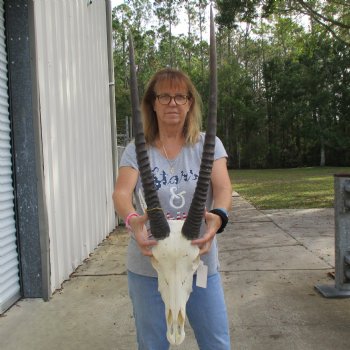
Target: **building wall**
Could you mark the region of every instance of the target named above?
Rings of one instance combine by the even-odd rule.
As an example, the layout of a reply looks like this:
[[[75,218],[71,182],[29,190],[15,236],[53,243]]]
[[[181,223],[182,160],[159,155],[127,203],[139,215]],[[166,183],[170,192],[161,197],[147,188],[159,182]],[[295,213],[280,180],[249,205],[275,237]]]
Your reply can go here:
[[[115,218],[112,199],[113,179],[108,67],[106,17],[105,0],[64,0],[56,1],[34,0],[34,23],[39,113],[41,128],[42,156],[44,180],[44,205],[47,211],[47,218],[50,247],[51,291],[60,288],[62,282],[68,278],[71,273],[115,227]]]

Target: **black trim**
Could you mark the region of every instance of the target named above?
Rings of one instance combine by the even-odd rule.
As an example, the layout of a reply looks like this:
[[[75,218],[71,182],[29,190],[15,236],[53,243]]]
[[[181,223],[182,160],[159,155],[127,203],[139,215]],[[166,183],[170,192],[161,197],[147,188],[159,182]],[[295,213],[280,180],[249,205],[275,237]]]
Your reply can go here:
[[[5,5],[6,41],[8,60],[9,109],[12,132],[12,144],[14,188],[16,212],[15,216],[16,220],[20,269],[21,291],[23,297],[30,298],[44,297],[43,289],[50,290],[42,282],[47,278],[43,274],[43,268],[48,269],[48,261],[44,262],[41,257],[45,254],[49,254],[49,250],[41,244],[40,227],[40,215],[41,207],[39,201],[38,188],[41,184],[42,177],[38,176],[37,168],[44,168],[38,162],[36,147],[38,130],[36,128],[33,100],[34,87],[36,83],[36,75],[33,75],[33,66],[36,60],[32,50],[34,30],[32,26],[33,18],[33,1],[25,0],[6,0]]]

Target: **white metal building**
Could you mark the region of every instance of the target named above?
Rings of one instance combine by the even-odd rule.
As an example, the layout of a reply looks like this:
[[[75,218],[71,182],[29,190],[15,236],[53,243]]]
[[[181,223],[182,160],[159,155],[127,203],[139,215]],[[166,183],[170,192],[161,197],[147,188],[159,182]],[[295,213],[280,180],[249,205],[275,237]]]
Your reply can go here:
[[[0,314],[21,297],[41,297],[47,300],[55,289],[60,288],[62,283],[115,227],[115,219],[112,196],[116,165],[115,143],[114,78],[111,44],[111,11],[110,0],[0,0]]]

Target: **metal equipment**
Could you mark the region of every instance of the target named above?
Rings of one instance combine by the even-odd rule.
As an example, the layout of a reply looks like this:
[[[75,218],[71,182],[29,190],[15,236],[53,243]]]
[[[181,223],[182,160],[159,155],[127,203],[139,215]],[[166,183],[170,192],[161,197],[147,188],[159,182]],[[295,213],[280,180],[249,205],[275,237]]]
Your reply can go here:
[[[334,203],[335,217],[335,286],[325,285],[316,285],[315,287],[324,297],[331,298],[345,298],[350,297],[350,174],[336,174],[334,177],[334,183],[335,199]]]

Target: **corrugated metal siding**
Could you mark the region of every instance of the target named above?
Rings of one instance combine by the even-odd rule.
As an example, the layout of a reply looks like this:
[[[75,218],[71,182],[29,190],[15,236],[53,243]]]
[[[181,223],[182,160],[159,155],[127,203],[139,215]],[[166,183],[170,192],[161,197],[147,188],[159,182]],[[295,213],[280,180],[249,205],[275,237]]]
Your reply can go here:
[[[45,191],[50,241],[51,287],[54,291],[106,236],[115,227],[115,217],[112,200],[113,182],[108,69],[105,0],[97,0],[90,3],[85,0],[65,0],[55,1],[35,0],[34,5],[36,45],[38,65],[38,75],[43,151]]]
[[[0,0],[0,314],[15,302],[20,296],[18,258],[16,242],[16,229],[14,215],[14,193],[12,183],[12,167],[9,112],[7,77],[7,60],[6,55],[3,0]]]

